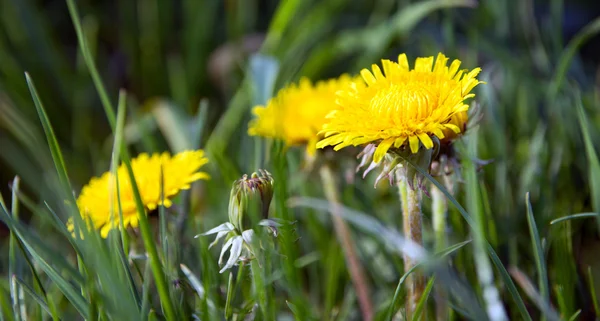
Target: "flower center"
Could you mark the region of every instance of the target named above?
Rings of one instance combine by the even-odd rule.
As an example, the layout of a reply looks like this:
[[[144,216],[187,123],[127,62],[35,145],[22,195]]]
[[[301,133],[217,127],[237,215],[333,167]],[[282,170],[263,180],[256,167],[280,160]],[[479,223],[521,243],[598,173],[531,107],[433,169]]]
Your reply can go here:
[[[419,127],[418,123],[430,117],[437,106],[439,96],[426,84],[414,83],[400,85],[393,85],[383,90],[379,90],[375,96],[370,100],[370,108],[372,112],[398,126]]]

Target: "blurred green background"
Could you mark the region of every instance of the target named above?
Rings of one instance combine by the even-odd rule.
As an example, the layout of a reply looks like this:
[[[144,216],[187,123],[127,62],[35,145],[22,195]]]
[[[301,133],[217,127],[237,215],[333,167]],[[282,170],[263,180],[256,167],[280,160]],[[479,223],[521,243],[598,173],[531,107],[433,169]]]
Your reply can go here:
[[[410,1],[406,0],[284,0],[153,0],[105,1],[77,0],[84,33],[111,100],[116,105],[119,88],[128,92],[128,110],[125,139],[133,155],[140,152],[177,151],[198,145],[208,151],[212,180],[194,192],[195,212],[209,228],[225,219],[229,184],[241,175],[269,165],[269,154],[263,155],[264,145],[246,135],[251,106],[265,102],[274,90],[302,76],[317,80],[360,71],[383,58],[393,58],[405,51],[411,59],[443,53],[463,61],[463,68],[482,67],[481,79],[488,82],[475,90],[484,115],[478,130],[479,158],[494,161],[481,169],[479,178],[487,237],[507,266],[517,266],[534,280],[536,274],[526,216],[525,193],[530,192],[535,218],[545,248],[553,303],[567,317],[582,308],[581,320],[593,320],[594,311],[588,276],[588,268],[600,283],[600,270],[598,229],[593,218],[550,225],[551,220],[570,214],[600,210],[593,165],[584,144],[577,106],[584,109],[594,146],[600,138],[600,38],[599,1],[469,0]],[[0,0],[0,194],[10,195],[9,183],[16,174],[22,178],[21,190],[38,202],[52,202],[52,190],[46,180],[55,173],[52,161],[24,76],[26,70],[35,82],[66,159],[75,194],[93,176],[108,170],[112,145],[112,135],[99,98],[81,53],[65,0]],[[344,191],[343,204],[369,211],[383,222],[398,225],[396,193],[384,184],[372,190],[373,176],[363,182],[357,175]],[[330,229],[327,224],[300,214],[298,233],[303,236],[305,252],[318,242],[319,231]],[[452,240],[461,242],[470,233],[458,214],[451,210],[449,232]],[[312,194],[307,173],[289,176],[290,195]],[[378,296],[391,295],[397,279],[379,267],[372,277],[374,285],[388,288]],[[46,221],[25,211],[22,215],[40,235],[53,235]],[[473,266],[464,257],[456,266],[470,280],[475,280]],[[290,159],[290,172],[302,166],[301,151],[293,150]],[[343,166],[354,167],[350,157]]]

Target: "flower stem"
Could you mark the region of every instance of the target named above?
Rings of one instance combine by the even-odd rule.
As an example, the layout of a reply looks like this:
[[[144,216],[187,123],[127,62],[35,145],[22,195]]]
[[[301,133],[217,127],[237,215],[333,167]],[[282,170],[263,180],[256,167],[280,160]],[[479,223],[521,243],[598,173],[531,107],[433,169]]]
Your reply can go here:
[[[333,174],[329,166],[323,165],[320,169],[320,174],[324,187],[326,196],[332,207],[332,218],[336,234],[344,252],[350,275],[358,298],[363,320],[370,321],[373,319],[373,306],[370,297],[370,289],[363,269],[355,249],[350,231],[345,221],[338,215],[340,209],[338,205],[339,201],[338,193]]]
[[[446,225],[447,203],[445,195],[436,187],[432,185],[431,188],[432,210],[432,221],[435,238],[435,249],[437,253],[446,247],[446,232],[445,234]],[[436,320],[441,321],[448,320],[448,316],[447,293],[443,288],[438,287],[436,290]]]
[[[413,178],[407,176],[406,170],[398,170],[398,176],[399,194],[402,202],[403,214],[403,229],[405,237],[419,245],[423,245],[422,236],[422,216],[421,212],[419,191],[415,187],[411,187],[408,180]],[[415,310],[418,303],[425,288],[425,278],[417,271],[413,271],[406,281],[407,290],[406,311],[406,316],[410,319]],[[404,260],[405,272],[407,272],[415,266],[415,262],[405,255]],[[410,165],[406,164],[405,168]]]

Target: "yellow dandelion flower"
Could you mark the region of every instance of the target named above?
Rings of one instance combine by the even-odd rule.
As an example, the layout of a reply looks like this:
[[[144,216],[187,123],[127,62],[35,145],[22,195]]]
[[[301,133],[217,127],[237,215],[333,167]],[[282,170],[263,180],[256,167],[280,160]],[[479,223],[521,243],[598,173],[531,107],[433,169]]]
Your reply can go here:
[[[408,145],[412,153],[417,153],[421,144],[428,150],[435,146],[432,137],[442,139],[461,133],[467,118],[466,113],[469,107],[464,100],[475,96],[470,91],[481,82],[476,77],[482,69],[476,68],[471,71],[459,70],[461,62],[456,59],[447,67],[448,58],[440,53],[434,61],[434,56],[417,58],[413,69],[411,71],[406,54],[399,55],[397,63],[389,60],[382,60],[383,71],[376,65],[372,65],[372,71],[364,69],[360,72],[366,84],[357,83],[347,90],[338,92],[337,109],[329,114],[321,132],[326,137],[317,144],[317,149],[332,145],[337,150],[352,145],[356,146],[372,143],[378,144],[373,157],[374,163],[379,163],[390,148],[399,148]]]
[[[326,119],[327,114],[336,108],[336,92],[352,83],[352,78],[346,74],[338,78],[318,82],[314,84],[306,78],[302,78],[298,84],[292,84],[280,90],[275,98],[270,99],[266,106],[257,106],[253,109],[253,113],[256,117],[251,121],[248,131],[249,135],[281,139],[289,146],[305,144],[309,153],[314,153],[319,131]]]
[[[192,182],[201,179],[208,179],[209,175],[203,172],[199,172],[200,168],[208,162],[202,150],[185,151],[172,156],[168,153],[148,155],[144,153],[133,159],[131,164],[142,201],[147,210],[152,210],[162,204],[161,195],[161,167],[163,176],[162,185],[164,196],[164,207],[172,206],[171,198],[183,190],[189,189]],[[77,204],[84,221],[91,221],[93,227],[100,230],[102,237],[107,237],[109,231],[120,226],[118,210],[118,200],[120,200],[124,228],[130,226],[134,228],[138,226],[138,219],[132,187],[126,167],[122,164],[117,170],[119,192],[117,195],[116,181],[111,172],[106,172],[100,178],[95,177],[83,188],[77,200]],[[68,228],[73,232],[73,222],[68,222]],[[111,219],[111,200],[113,212],[115,217]]]

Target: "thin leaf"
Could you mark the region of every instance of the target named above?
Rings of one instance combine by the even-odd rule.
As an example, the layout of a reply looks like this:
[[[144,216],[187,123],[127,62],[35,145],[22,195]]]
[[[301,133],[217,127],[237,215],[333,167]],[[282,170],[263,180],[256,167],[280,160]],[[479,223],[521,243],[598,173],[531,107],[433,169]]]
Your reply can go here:
[[[51,153],[58,176],[62,186],[69,193],[67,194],[72,195],[71,191],[73,191],[67,172],[65,162],[53,129],[43,106],[33,82],[28,73],[25,73],[26,80],[32,97],[39,117],[42,124]],[[70,199],[71,204],[75,204],[74,199]]]
[[[581,213],[564,216],[553,220],[550,223],[551,225],[570,220],[574,219],[587,218],[598,218],[599,214],[591,212],[587,212],[585,213]]]
[[[581,309],[577,310],[568,320],[569,321],[575,321],[582,311]]]
[[[22,265],[23,256],[17,251],[18,245],[18,240],[14,232],[11,230],[9,242],[9,266],[10,288],[11,298],[13,305],[13,312],[16,320],[23,320],[28,319],[24,307],[24,302],[22,302],[22,291],[19,287],[18,282],[16,282],[16,276],[21,276]],[[11,213],[14,219],[17,221],[19,220],[19,207],[18,203],[19,181],[18,175],[13,179],[12,190]]]
[[[548,303],[550,302],[549,293],[548,278],[545,258],[540,238],[535,221],[532,208],[530,201],[530,196],[528,192],[526,195],[527,217],[530,233],[532,241],[532,246],[536,264],[538,275],[538,280],[540,292],[541,296],[544,301]]]
[[[435,277],[432,277],[428,282],[426,287],[419,301],[415,310],[413,320],[422,320],[421,316],[426,302],[433,287],[433,285],[435,281]]]
[[[589,181],[591,193],[591,198],[593,210],[597,213],[600,213],[600,162],[593,145],[591,136],[579,93],[577,91],[575,101],[579,119],[580,126],[584,140],[586,153],[587,155],[588,161]],[[600,228],[600,215],[597,218],[597,224],[599,230]],[[596,19],[596,20],[600,28],[600,18]]]
[[[491,245],[486,240],[488,253],[492,261],[498,270],[508,290],[516,304],[522,318],[525,320],[532,321],[531,317],[528,312],[526,306],[508,272],[499,258]],[[445,194],[448,199],[456,208],[471,228],[475,228],[475,224],[471,216],[466,211],[442,184],[432,177],[427,171],[420,167],[410,160],[406,159],[419,173],[425,177],[441,191]]]
[[[598,297],[596,293],[596,288],[594,280],[591,266],[588,266],[587,272],[588,280],[588,287],[593,301],[593,305],[594,309],[596,315],[600,315],[600,306],[598,302]]]
[[[400,294],[403,284],[408,277],[413,271],[421,266],[421,264],[417,264],[407,271],[400,279],[397,286],[391,303],[388,309],[387,314],[386,320],[390,321],[393,320],[394,312],[396,311],[396,307],[399,304]],[[468,240],[453,245],[436,253],[435,257],[436,256],[438,260],[442,259],[447,256],[457,251],[464,246],[472,242]]]
[[[533,284],[522,271],[515,267],[511,267],[510,272],[513,277],[525,292],[532,300],[538,307],[542,312],[544,316],[548,318],[548,320],[553,321],[557,321],[561,320],[559,316],[549,303],[549,302],[544,300],[544,299],[538,292]]]
[[[113,130],[116,126],[116,116],[112,105],[94,62],[92,53],[87,43],[87,41],[81,25],[81,20],[74,0],[66,0],[68,8],[76,33],[80,49],[85,62],[101,100],[106,115],[110,125]]]
[[[177,316],[170,295],[169,287],[166,278],[160,259],[148,220],[134,173],[129,155],[125,147],[121,151],[121,156],[129,177],[136,207],[138,220],[144,246],[147,250],[153,274],[160,299],[167,320],[176,320]]]
[[[0,217],[17,236],[38,265],[58,287],[65,296],[73,305],[84,318],[88,315],[88,306],[84,299],[72,286],[69,282],[60,275],[35,249],[29,242],[32,241],[39,247],[45,248],[44,252],[48,253],[48,252],[52,253],[42,241],[34,237],[24,228],[17,222],[7,213],[2,209]],[[65,262],[62,256],[57,254],[53,256],[53,262],[58,263],[62,263],[62,267],[67,269],[72,278],[79,279],[80,284],[82,283],[82,279],[78,272]]]
[[[600,32],[600,16],[589,23],[579,32],[573,37],[561,54],[557,66],[556,71],[548,91],[550,99],[550,101],[553,101],[563,83],[570,64],[577,51],[585,42],[596,34]]]
[[[24,282],[19,278],[15,276],[14,279],[20,286],[24,291],[26,293],[30,296],[39,304],[41,308],[45,311],[51,316],[52,316],[52,314],[45,301],[42,297],[35,293],[35,290],[30,287]]]

